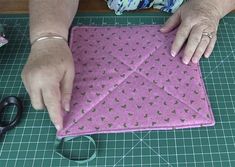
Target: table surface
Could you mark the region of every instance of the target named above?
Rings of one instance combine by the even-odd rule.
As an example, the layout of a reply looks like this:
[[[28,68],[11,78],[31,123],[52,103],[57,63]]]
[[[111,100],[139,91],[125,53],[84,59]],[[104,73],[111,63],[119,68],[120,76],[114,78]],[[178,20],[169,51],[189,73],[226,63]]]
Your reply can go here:
[[[27,13],[29,12],[28,5],[29,0],[0,0],[0,13],[9,13],[7,14],[14,13]],[[77,9],[81,12],[110,12],[110,11],[105,0],[95,0],[95,3],[94,0],[80,0],[79,3],[79,9]],[[151,8],[149,9],[143,11],[146,12],[154,12],[158,10]]]
[[[161,131],[148,131],[128,133],[104,134],[92,135],[97,144],[98,152],[98,157],[92,161],[80,166],[105,166],[109,167],[114,166],[161,166],[180,167],[185,166],[196,167],[194,166],[207,167],[212,166],[235,167],[235,58],[235,15],[232,14],[225,17],[220,24],[218,34],[218,41],[210,59],[201,61],[201,66],[204,79],[215,117],[216,123],[215,127],[208,127],[179,130]],[[65,166],[77,166],[76,163],[60,158],[54,151],[53,147],[56,131],[49,119],[47,111],[35,111],[32,107],[28,96],[21,81],[20,75],[30,50],[28,30],[28,15],[0,15],[0,22],[7,25],[6,33],[10,43],[0,49],[0,99],[9,95],[18,95],[24,102],[24,112],[23,117],[17,127],[8,132],[0,138],[0,167],[9,167],[34,166],[38,167]],[[98,13],[83,14],[76,15],[73,25],[98,25],[102,26],[113,25],[119,25],[162,24],[169,16],[165,14],[138,13],[118,16],[111,14]],[[92,145],[82,137],[81,138],[65,144],[61,150],[69,156],[76,156],[85,157],[89,155],[93,148],[88,149]],[[14,109],[2,115],[4,121],[13,117],[15,109]],[[72,155],[71,152],[71,148],[73,148]]]
[[[9,14],[16,13],[20,14],[29,12],[28,5],[29,0],[0,0],[0,13],[5,13]],[[79,0],[79,12],[110,12],[110,9],[109,9],[105,0]],[[141,10],[138,12],[160,12],[156,9],[150,8],[151,9]],[[235,12],[235,10],[232,11]]]

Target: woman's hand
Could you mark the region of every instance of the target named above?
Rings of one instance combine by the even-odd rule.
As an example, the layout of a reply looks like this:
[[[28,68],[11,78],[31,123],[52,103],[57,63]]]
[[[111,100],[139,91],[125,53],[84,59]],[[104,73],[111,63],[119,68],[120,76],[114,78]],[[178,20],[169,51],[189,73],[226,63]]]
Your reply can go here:
[[[62,111],[66,110],[67,112],[70,108],[69,107],[73,84],[74,76],[74,65],[71,52],[66,42],[62,40],[52,39],[47,40],[39,41],[33,44],[28,60],[23,70],[22,75],[22,79],[26,88],[26,89],[30,96],[31,102],[33,107],[37,110],[43,109],[45,107],[48,109],[49,115],[57,130],[63,129]]]
[[[171,53],[173,57],[178,53],[187,40],[187,43],[184,50],[183,63],[188,64],[191,59],[193,63],[198,63],[203,54],[207,59],[211,54],[216,42],[216,37],[219,20],[221,19],[223,11],[218,7],[215,1],[211,0],[190,0],[184,4],[170,17],[161,30],[163,32],[169,32],[178,26],[179,26],[175,39],[172,45]],[[211,34],[212,38],[206,35],[206,33]]]

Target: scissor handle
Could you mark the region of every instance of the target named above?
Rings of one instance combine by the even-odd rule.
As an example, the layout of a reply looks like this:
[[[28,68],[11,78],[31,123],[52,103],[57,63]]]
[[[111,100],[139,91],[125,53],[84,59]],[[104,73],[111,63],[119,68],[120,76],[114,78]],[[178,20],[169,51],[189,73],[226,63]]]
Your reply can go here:
[[[15,127],[16,125],[19,121],[22,115],[23,110],[23,106],[22,102],[18,97],[14,96],[9,96],[5,98],[0,102],[0,112],[4,112],[4,109],[8,106],[12,106],[10,105],[16,106],[17,110],[16,116],[15,117],[11,122],[6,125],[0,125],[0,135],[4,134],[7,131]]]

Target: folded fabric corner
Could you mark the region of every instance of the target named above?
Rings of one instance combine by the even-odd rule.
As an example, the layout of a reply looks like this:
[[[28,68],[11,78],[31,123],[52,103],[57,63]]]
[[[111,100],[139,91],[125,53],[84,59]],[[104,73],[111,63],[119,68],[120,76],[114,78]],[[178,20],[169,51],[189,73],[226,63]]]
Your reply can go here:
[[[3,37],[0,36],[0,47],[1,47],[9,42],[8,41],[8,40]]]

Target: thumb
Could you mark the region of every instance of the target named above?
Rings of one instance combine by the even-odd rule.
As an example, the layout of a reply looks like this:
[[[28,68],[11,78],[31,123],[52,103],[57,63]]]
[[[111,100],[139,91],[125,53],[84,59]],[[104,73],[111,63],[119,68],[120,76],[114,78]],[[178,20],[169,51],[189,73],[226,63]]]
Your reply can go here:
[[[63,79],[61,83],[61,92],[62,106],[65,111],[69,111],[70,109],[70,103],[72,92],[73,87],[74,75],[74,71],[73,69],[68,71],[65,74]]]
[[[180,24],[180,12],[175,12],[166,22],[162,28],[160,30],[161,32],[166,33],[171,31],[175,28]]]

